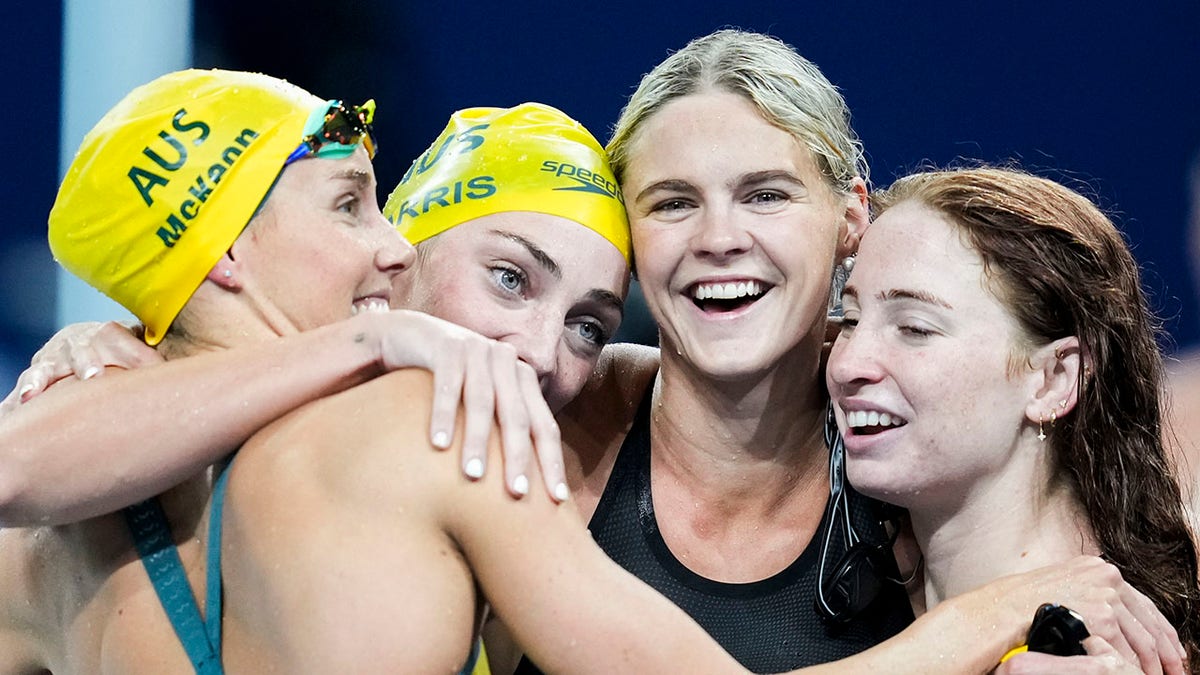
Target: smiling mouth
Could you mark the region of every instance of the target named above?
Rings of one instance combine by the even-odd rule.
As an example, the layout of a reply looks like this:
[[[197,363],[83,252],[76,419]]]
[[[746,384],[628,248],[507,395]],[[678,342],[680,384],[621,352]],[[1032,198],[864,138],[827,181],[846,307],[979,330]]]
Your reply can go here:
[[[709,313],[731,312],[750,305],[765,295],[769,288],[765,288],[763,283],[756,281],[744,281],[724,283],[703,283],[694,285],[691,294],[693,303],[704,312]]]
[[[874,435],[890,429],[905,426],[908,422],[901,417],[884,412],[872,411],[847,411],[845,415],[849,435]]]
[[[389,305],[386,299],[372,296],[363,298],[355,301],[351,307],[351,314],[356,315],[360,313],[374,312],[375,313],[385,313],[389,311]]]

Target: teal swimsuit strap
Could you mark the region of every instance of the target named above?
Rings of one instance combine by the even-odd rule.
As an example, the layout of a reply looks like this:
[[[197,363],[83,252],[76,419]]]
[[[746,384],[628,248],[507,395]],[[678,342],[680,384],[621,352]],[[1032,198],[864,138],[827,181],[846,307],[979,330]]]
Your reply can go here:
[[[166,613],[197,674],[202,675],[224,675],[221,660],[221,607],[220,542],[223,505],[228,466],[221,468],[212,496],[207,557],[206,604],[208,611],[206,620],[202,620],[174,542],[166,516],[157,498],[152,498],[124,509],[123,514],[147,573]]]
[[[482,638],[478,638],[474,642],[470,651],[465,665],[459,673],[459,675],[471,675],[480,656],[482,642]]]

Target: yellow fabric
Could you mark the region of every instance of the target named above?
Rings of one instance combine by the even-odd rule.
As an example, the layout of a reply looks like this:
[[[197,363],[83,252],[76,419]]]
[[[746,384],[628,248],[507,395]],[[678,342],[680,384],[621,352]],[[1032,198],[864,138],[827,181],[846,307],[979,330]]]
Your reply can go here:
[[[49,219],[49,242],[56,259],[67,269],[127,308],[146,325],[146,342],[157,345],[187,300],[239,235],[270,190],[289,154],[299,146],[305,124],[314,110],[329,104],[296,86],[262,74],[216,70],[188,70],[168,74],[134,90],[105,115],[86,136],[63,181]]]
[[[631,256],[630,232],[621,194],[602,147],[583,126],[555,108],[537,103],[525,103],[512,108],[472,108],[456,112],[432,146],[413,163],[387,201],[383,212],[414,245],[469,220],[499,212],[528,211],[565,217],[601,234],[629,261]]]
[[[1012,649],[1011,649],[1000,659],[1000,663],[1003,663],[1018,654],[1023,653],[1028,651],[1028,645],[1021,645]]]

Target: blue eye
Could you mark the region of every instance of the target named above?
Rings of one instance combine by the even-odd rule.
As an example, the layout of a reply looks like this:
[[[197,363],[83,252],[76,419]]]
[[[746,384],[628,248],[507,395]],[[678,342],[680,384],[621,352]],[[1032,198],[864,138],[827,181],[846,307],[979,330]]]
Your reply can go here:
[[[523,290],[527,282],[525,275],[518,269],[505,266],[493,266],[490,269],[496,284],[503,289],[510,292],[519,292]]]
[[[607,343],[610,337],[600,324],[592,321],[586,321],[579,324],[579,333],[585,340],[596,345],[601,346]]]

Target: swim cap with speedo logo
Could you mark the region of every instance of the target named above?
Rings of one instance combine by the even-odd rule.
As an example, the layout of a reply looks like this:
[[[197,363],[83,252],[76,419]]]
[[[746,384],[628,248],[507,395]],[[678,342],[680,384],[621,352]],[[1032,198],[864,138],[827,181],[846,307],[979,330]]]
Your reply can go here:
[[[174,319],[220,257],[230,248],[265,198],[289,156],[297,148],[311,119],[329,107],[329,103],[291,84],[262,74],[217,70],[186,70],[165,75],[130,92],[88,132],[62,183],[49,218],[49,242],[54,255],[65,268],[127,308],[145,324],[145,341],[153,346],[161,340]]]
[[[565,217],[601,234],[629,261],[631,257],[630,231],[621,195],[601,144],[580,124],[552,106],[535,103],[525,103],[508,109],[481,107],[457,111],[434,143],[413,163],[387,201],[383,213],[414,245],[471,219],[502,212],[527,211]]]

